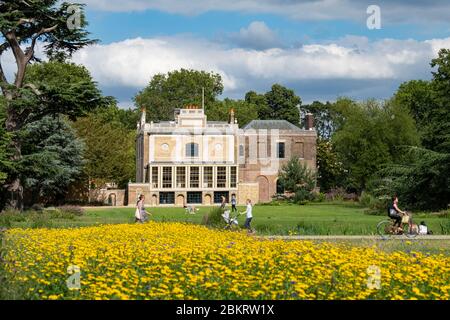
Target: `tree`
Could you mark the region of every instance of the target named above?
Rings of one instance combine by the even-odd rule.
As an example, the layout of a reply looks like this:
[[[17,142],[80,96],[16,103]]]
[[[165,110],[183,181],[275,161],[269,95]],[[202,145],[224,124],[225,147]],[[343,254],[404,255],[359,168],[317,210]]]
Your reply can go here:
[[[253,120],[258,119],[257,106],[251,103],[249,103],[243,100],[234,100],[226,98],[222,101],[218,101],[210,105],[206,112],[208,120],[223,121],[228,121],[229,119],[230,110],[233,109],[235,113],[235,119],[237,119],[240,127],[244,126],[248,123]]]
[[[388,101],[382,104],[375,101],[369,101],[359,104],[348,104],[340,110],[343,116],[343,126],[333,135],[332,140],[339,157],[348,173],[347,182],[347,189],[360,192],[365,189],[367,183],[374,174],[387,165],[404,160],[406,155],[399,150],[399,146],[417,146],[419,142],[419,136],[413,119],[406,108],[399,105],[392,101]]]
[[[5,125],[6,114],[5,105],[3,97],[0,97],[0,184],[7,180],[8,173],[11,169],[10,154],[10,149],[8,148],[10,143],[10,138],[6,130]],[[1,198],[0,200],[0,208],[1,206]]]
[[[271,114],[272,110],[268,105],[266,97],[264,94],[259,94],[254,91],[248,91],[245,96],[245,100],[246,102],[251,104],[256,105],[258,114],[258,119],[265,120],[271,119]]]
[[[318,139],[317,144],[317,181],[320,188],[322,192],[328,191],[341,185],[345,176],[345,170],[343,164],[339,159],[339,156],[334,149],[332,142],[329,140],[322,139]]]
[[[155,75],[151,80],[148,86],[137,94],[134,99],[136,105],[139,109],[143,106],[147,108],[149,121],[173,120],[174,108],[181,108],[192,104],[201,105],[202,101],[202,89],[204,88],[206,110],[207,108],[216,101],[217,96],[221,95],[223,91],[223,85],[221,76],[217,73],[193,70],[182,69],[176,71]]]
[[[450,50],[444,49],[439,51],[438,57],[432,60],[431,65],[436,70],[432,72],[433,78],[430,82],[412,81],[401,85],[394,98],[396,102],[409,109],[415,117],[419,127],[423,148],[411,147],[405,147],[403,152],[411,156],[410,158],[391,165],[381,172],[372,189],[376,192],[384,192],[390,194],[397,193],[409,206],[422,209],[431,209],[435,210],[448,208],[450,196],[450,75]]]
[[[59,117],[54,118],[49,115],[39,120],[26,125],[21,132],[22,148],[22,157],[19,165],[21,178],[24,183],[25,191],[29,198],[24,203],[30,205],[37,202],[50,203],[54,203],[62,199],[67,190],[68,186],[76,179],[81,172],[83,165],[83,157],[82,159],[83,145],[76,136],[74,131],[66,121]]]
[[[312,114],[314,118],[315,128],[317,132],[319,139],[325,140],[329,140],[334,132],[338,129],[339,119],[340,114],[337,110],[336,103],[332,103],[328,102],[324,103],[317,101],[315,101],[311,104],[302,106],[301,110],[303,114],[310,113]]]
[[[397,92],[395,93],[394,98],[395,102],[407,108],[414,119],[421,134],[422,138],[427,135],[427,133],[430,129],[430,116],[433,111],[435,103],[432,86],[430,81],[418,80],[413,80],[402,84],[401,84]]]
[[[316,184],[316,178],[314,173],[308,168],[306,164],[302,164],[299,158],[294,156],[285,164],[281,167],[279,174],[279,181],[283,186],[286,192],[295,194],[295,200],[298,201],[310,200],[312,194],[311,194]]]
[[[441,49],[439,52],[438,57],[432,60],[431,65],[432,68],[436,68],[436,70],[432,72],[433,77],[432,84],[436,106],[430,112],[429,119],[431,124],[426,136],[424,138],[424,144],[429,146],[431,150],[442,153],[450,154],[450,49]]]
[[[128,181],[134,177],[135,173],[135,130],[128,129],[126,124],[122,123],[121,112],[116,105],[112,105],[107,108],[98,109],[87,116],[79,118],[73,124],[78,136],[85,144],[85,150],[83,154],[86,161],[83,171],[86,187],[90,181],[94,181],[96,186],[102,186],[106,183],[112,182],[123,188]]]
[[[295,125],[300,125],[300,113],[299,108],[301,104],[301,98],[296,95],[293,90],[287,88],[278,84],[274,84],[269,92],[265,94],[268,106],[271,110],[270,114],[268,119],[283,119],[288,121]]]
[[[14,56],[17,68],[13,82],[9,83],[0,63],[0,85],[6,104],[6,131],[11,134],[10,148],[13,150],[11,160],[15,165],[22,159],[22,144],[19,133],[22,128],[31,122],[39,120],[50,114],[68,114],[72,116],[78,114],[97,105],[101,99],[101,95],[95,86],[90,86],[86,81],[73,83],[66,81],[58,85],[41,86],[26,79],[27,70],[30,63],[39,61],[35,56],[35,49],[38,42],[44,43],[43,51],[49,58],[63,60],[79,49],[96,42],[89,39],[85,28],[87,24],[83,13],[82,6],[78,6],[78,12],[74,13],[74,8],[68,3],[61,3],[56,0],[39,0],[29,1],[22,0],[18,1],[0,1],[0,29],[4,41],[0,46],[0,58],[7,50],[11,50]],[[9,205],[22,209],[23,187],[19,174],[13,172],[8,178],[6,188],[16,199]],[[75,20],[76,24],[70,24]]]

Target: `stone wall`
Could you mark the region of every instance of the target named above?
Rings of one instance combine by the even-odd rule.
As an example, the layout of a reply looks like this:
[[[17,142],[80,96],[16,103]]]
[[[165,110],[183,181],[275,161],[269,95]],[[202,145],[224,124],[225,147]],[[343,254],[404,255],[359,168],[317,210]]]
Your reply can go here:
[[[250,199],[254,205],[255,204],[258,203],[259,199],[259,187],[258,183],[245,183],[241,182],[243,183],[239,183],[237,197],[237,201],[239,205],[245,205],[247,199]]]

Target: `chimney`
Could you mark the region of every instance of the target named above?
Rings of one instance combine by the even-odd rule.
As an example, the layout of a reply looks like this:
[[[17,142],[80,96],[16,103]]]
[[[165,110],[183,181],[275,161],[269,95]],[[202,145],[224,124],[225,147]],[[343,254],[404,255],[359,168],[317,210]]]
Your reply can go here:
[[[305,116],[305,129],[308,130],[314,130],[314,117],[312,113],[307,113]]]
[[[235,124],[235,115],[234,110],[235,109],[231,108],[230,111],[229,123],[231,124]]]

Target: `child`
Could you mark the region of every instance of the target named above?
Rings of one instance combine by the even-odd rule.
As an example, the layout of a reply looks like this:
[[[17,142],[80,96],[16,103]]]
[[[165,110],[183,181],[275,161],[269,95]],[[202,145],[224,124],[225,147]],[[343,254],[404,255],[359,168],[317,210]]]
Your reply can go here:
[[[419,226],[419,233],[420,235],[424,235],[428,234],[428,229],[424,221],[422,221]]]

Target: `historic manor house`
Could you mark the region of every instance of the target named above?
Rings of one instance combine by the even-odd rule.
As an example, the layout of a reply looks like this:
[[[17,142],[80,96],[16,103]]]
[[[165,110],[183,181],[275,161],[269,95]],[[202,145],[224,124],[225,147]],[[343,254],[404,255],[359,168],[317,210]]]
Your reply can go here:
[[[312,115],[306,115],[306,129],[301,129],[284,120],[254,120],[241,129],[231,109],[228,122],[208,121],[203,109],[195,106],[189,106],[184,109],[176,109],[174,121],[147,123],[145,108],[137,127],[137,139],[136,182],[128,185],[128,205],[135,205],[138,195],[145,194],[146,204],[151,206],[162,205],[174,206],[195,205],[212,205],[221,202],[221,196],[225,196],[229,201],[234,194],[239,204],[244,204],[247,199],[251,199],[254,203],[270,201],[275,194],[283,193],[281,185],[277,183],[279,170],[293,155],[297,156],[312,169],[316,171],[316,132],[313,127]]]

